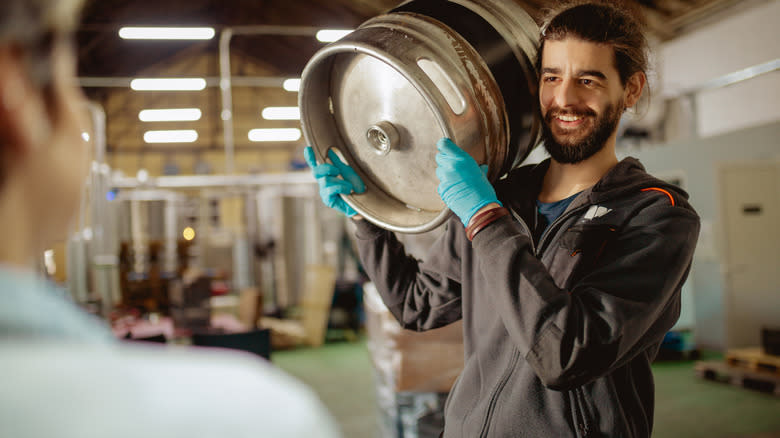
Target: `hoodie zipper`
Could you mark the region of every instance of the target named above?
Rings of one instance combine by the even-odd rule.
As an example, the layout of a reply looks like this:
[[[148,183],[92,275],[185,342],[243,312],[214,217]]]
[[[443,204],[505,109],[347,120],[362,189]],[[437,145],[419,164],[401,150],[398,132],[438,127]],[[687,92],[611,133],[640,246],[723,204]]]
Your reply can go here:
[[[531,249],[534,254],[536,254],[536,250],[535,246],[532,232],[528,226],[522,218],[514,209],[510,208],[510,211],[517,222],[519,223],[530,238]]]
[[[543,252],[541,251],[545,248],[546,238],[551,234],[555,234],[551,232],[559,223],[591,205],[592,204],[587,203],[568,211],[561,215],[552,222],[542,234],[539,240],[539,247],[540,252],[534,254],[538,256]]]
[[[492,394],[491,397],[480,434],[480,438],[484,438],[488,436],[488,434],[490,423],[499,395],[508,381],[512,373],[519,358],[520,352],[515,348],[509,364]]]
[[[591,205],[589,202],[564,213],[554,220],[540,236],[538,248],[539,253],[533,241],[533,235],[528,226],[519,214],[512,209],[510,210],[513,216],[521,225],[531,238],[531,248],[535,256],[539,257],[546,243],[546,239],[558,225],[566,219],[583,210]],[[580,434],[584,437],[590,436],[590,421],[582,404],[582,398],[577,388],[572,393],[576,412],[575,417],[575,426]],[[509,377],[519,354],[517,350],[511,365],[507,370],[492,397],[485,420],[480,437],[485,437],[488,429],[489,421],[492,416],[495,402],[499,393],[502,389]]]

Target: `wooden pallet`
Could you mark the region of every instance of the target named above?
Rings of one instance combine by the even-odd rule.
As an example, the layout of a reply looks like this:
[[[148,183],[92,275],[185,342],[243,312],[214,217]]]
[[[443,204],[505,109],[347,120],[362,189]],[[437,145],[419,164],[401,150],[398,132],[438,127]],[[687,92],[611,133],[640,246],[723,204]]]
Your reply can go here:
[[[710,380],[723,382],[742,387],[771,393],[780,396],[780,377],[772,373],[761,371],[755,371],[740,367],[732,366],[725,362],[719,361],[700,361],[695,364],[694,369],[699,377]]]
[[[727,351],[725,356],[726,362],[729,366],[742,368],[753,371],[770,373],[780,378],[780,356],[776,356],[765,354],[762,348],[758,347],[753,348],[733,349]]]

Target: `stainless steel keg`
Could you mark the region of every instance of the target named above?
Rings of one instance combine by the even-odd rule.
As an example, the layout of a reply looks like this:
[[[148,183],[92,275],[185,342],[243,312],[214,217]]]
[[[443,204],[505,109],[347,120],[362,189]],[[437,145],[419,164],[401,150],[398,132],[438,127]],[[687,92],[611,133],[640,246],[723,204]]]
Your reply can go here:
[[[326,46],[315,54],[304,69],[299,94],[302,127],[307,143],[312,146],[319,162],[325,162],[328,149],[334,149],[360,176],[368,187],[365,193],[346,196],[345,201],[369,221],[389,230],[409,233],[426,232],[442,224],[450,213],[437,194],[438,180],[435,175],[436,141],[442,137],[449,137],[479,162],[489,166],[488,179],[495,181],[523,160],[536,144],[539,124],[536,107],[536,74],[533,66],[537,45],[538,27],[523,8],[510,0],[413,0],[366,22],[341,40]]]

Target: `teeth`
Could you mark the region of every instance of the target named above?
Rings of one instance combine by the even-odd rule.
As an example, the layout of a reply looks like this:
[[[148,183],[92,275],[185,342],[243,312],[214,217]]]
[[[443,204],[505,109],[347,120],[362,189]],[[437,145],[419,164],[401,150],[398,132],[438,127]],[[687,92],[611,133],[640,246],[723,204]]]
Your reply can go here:
[[[571,122],[579,120],[582,117],[570,115],[558,115],[560,116],[556,116],[561,120],[567,122]]]

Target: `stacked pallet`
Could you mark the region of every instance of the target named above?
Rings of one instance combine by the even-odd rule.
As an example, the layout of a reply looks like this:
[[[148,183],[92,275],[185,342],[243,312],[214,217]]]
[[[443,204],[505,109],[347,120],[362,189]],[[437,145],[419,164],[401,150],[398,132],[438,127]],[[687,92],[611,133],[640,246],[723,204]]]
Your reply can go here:
[[[706,379],[724,382],[743,387],[772,393],[780,396],[780,356],[767,354],[761,347],[727,350],[724,361],[701,361],[696,363],[695,370],[698,376]]]

